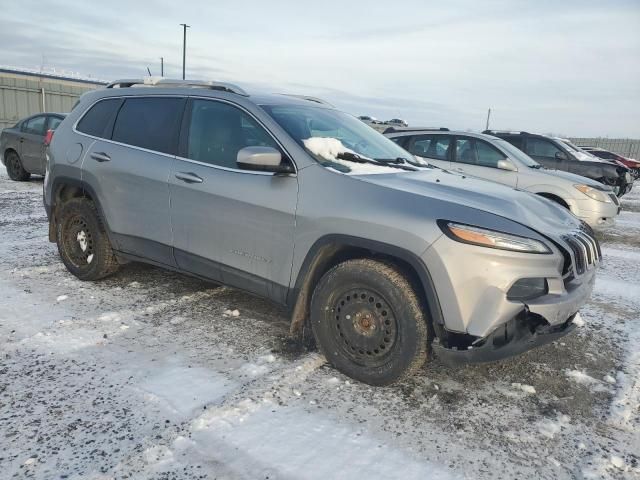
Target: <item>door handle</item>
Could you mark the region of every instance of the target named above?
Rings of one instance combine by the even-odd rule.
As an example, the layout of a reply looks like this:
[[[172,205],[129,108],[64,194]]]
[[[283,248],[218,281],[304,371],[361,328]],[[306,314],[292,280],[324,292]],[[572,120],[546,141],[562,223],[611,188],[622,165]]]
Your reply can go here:
[[[177,172],[175,175],[176,178],[181,180],[187,183],[203,183],[203,179],[197,175],[193,173],[187,172]]]
[[[107,154],[103,152],[94,152],[90,154],[91,158],[99,162],[106,162],[111,160],[110,156]]]
[[[25,139],[24,137],[20,137],[19,142],[22,143],[23,143]]]

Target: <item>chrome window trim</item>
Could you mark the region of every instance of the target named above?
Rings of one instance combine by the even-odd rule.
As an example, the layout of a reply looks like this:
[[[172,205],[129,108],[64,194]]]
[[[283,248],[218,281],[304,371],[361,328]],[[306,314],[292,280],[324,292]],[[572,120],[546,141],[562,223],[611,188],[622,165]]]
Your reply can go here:
[[[296,164],[289,152],[264,124],[249,111],[245,108],[238,104],[227,100],[213,97],[171,94],[160,94],[156,95],[119,95],[102,97],[93,102],[72,125],[72,131],[79,135],[113,144],[168,157],[183,161],[227,171],[248,174],[268,176],[273,176],[278,174],[271,172],[267,172],[239,169],[224,167],[179,156],[140,147],[84,133],[77,130],[77,125],[87,113],[94,106],[99,102],[110,99],[133,98],[171,98],[198,99],[226,103],[235,107],[247,114],[259,124],[284,152],[293,165],[295,171],[292,173],[279,175],[286,176],[297,177],[298,169]]]

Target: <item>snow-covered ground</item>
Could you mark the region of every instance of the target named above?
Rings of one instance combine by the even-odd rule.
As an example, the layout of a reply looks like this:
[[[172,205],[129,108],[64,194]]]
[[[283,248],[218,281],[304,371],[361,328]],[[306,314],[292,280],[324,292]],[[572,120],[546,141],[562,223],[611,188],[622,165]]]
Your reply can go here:
[[[629,195],[618,226],[603,235],[605,259],[591,303],[582,310],[583,325],[575,335],[505,362],[452,369],[433,359],[419,377],[392,388],[372,388],[349,380],[326,365],[318,354],[301,351],[286,341],[287,315],[272,304],[232,289],[220,287],[144,265],[130,264],[113,277],[97,283],[80,282],[64,270],[53,244],[48,243],[41,179],[19,184],[0,173],[0,479],[8,478],[133,478],[302,479],[601,478],[640,478],[640,188]]]

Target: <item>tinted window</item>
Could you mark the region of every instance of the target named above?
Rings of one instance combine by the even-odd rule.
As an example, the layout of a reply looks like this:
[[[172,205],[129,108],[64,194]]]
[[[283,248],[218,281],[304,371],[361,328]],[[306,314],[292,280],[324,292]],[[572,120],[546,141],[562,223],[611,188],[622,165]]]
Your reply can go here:
[[[33,118],[26,121],[22,130],[26,133],[37,135],[44,135],[46,116],[38,116]]]
[[[455,158],[458,163],[477,164],[477,158],[472,139],[456,139],[456,153]]]
[[[48,129],[50,129],[55,130],[62,121],[63,119],[58,117],[50,116],[49,118]]]
[[[187,149],[187,157],[202,162],[229,168],[238,168],[236,160],[238,151],[245,147],[252,146],[267,146],[279,149],[278,145],[264,129],[252,118],[237,108],[225,103],[195,99],[192,104]]]
[[[442,160],[448,160],[448,152],[451,140],[449,136],[435,135],[423,135],[415,137],[409,149],[409,152],[420,157]]]
[[[174,153],[180,117],[184,100],[179,98],[159,98],[130,98],[126,100],[119,112],[115,122],[112,139],[122,143],[164,153]]]
[[[502,137],[511,144],[518,148],[522,150],[523,148],[523,138],[521,137]]]
[[[477,163],[480,166],[490,167],[497,168],[499,160],[504,160],[505,156],[495,148],[489,144],[483,141],[475,140]]]
[[[77,126],[77,131],[90,135],[100,137],[104,137],[106,128],[116,111],[121,102],[120,98],[115,98],[111,99],[100,101],[90,108],[82,118]]]
[[[556,153],[562,151],[553,144],[553,143],[545,139],[537,138],[528,138],[526,144],[526,150],[525,150],[528,155],[555,158]]]

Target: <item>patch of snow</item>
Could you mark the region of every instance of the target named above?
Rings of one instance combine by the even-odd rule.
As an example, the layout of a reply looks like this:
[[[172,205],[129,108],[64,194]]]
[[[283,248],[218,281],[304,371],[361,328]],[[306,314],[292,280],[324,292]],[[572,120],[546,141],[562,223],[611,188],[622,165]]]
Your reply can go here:
[[[615,455],[611,455],[610,461],[611,465],[620,470],[624,470],[626,469],[626,465],[624,460],[620,457]]]
[[[522,391],[525,393],[530,394],[536,394],[536,391],[534,387],[529,385],[518,383],[512,383],[511,386]]]
[[[565,375],[572,380],[579,384],[589,387],[592,391],[597,392],[608,391],[607,387],[603,385],[603,382],[597,379],[590,376],[583,371],[575,370],[565,370]]]
[[[610,375],[605,375],[603,378],[604,381],[610,384],[615,384],[616,382],[615,378]]]
[[[573,320],[573,322],[576,326],[581,327],[585,326],[585,322],[580,313],[578,312],[575,316]]]
[[[236,309],[232,310],[228,309],[224,311],[224,315],[229,316],[238,317],[240,314],[239,310]]]
[[[339,153],[357,153],[343,145],[339,139],[328,137],[312,137],[303,140],[305,147],[314,154],[329,161],[347,166],[350,170],[349,174],[368,174],[397,173],[403,170],[401,170],[386,166],[367,163],[361,163],[353,162],[336,158]]]
[[[90,254],[90,256],[89,254],[87,258],[87,262],[89,265],[92,261],[94,257],[94,254]]]
[[[570,424],[570,417],[567,415],[559,414],[556,420],[547,419],[543,421],[538,424],[538,431],[544,436],[550,439],[552,439],[558,434],[563,430],[561,429],[568,427]]]
[[[68,296],[66,295],[61,295],[56,298],[56,302],[61,302],[68,299]]]

